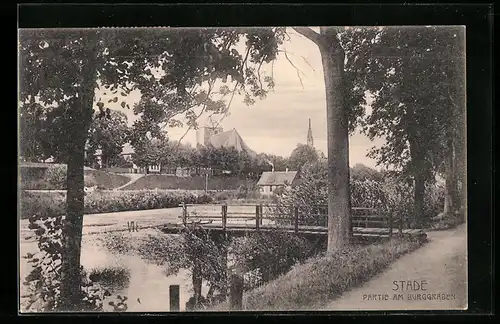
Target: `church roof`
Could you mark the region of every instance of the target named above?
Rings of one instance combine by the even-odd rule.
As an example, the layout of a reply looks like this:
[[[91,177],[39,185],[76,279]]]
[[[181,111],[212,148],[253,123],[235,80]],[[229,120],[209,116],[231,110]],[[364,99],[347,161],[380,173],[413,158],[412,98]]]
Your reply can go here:
[[[211,145],[217,148],[224,147],[228,148],[233,147],[239,152],[243,151],[254,157],[257,155],[243,140],[237,131],[233,128],[234,129],[228,131],[217,134],[211,136],[209,140]]]
[[[269,172],[263,172],[257,184],[258,186],[267,185],[285,185],[285,182],[290,185],[291,185],[294,180],[295,180],[297,175],[297,171],[290,171],[286,172],[282,171],[273,171]]]

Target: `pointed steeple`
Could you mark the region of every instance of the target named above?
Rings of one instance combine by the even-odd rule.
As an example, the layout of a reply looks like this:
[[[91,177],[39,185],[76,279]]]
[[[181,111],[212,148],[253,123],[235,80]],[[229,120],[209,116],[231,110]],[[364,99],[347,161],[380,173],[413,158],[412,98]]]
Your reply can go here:
[[[311,147],[314,147],[313,140],[312,130],[311,123],[311,119],[309,119],[309,126],[307,136],[307,145]]]

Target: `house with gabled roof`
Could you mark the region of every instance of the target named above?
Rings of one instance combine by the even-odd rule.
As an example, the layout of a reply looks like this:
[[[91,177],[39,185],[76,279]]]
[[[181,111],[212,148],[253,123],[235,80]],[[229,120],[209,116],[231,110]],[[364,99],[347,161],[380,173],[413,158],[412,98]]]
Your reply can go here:
[[[265,195],[270,195],[278,189],[280,188],[291,187],[295,186],[298,182],[299,178],[299,175],[297,171],[289,171],[287,168],[286,171],[275,171],[263,172],[257,184],[259,188],[261,193]]]

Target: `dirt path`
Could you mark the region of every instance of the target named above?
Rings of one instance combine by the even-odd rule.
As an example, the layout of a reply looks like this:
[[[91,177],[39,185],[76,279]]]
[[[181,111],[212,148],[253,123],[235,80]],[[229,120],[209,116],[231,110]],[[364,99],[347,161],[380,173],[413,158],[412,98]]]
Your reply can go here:
[[[324,310],[382,310],[467,309],[467,245],[466,224],[452,230],[428,232],[429,242],[416,251],[402,257],[391,265],[388,269],[363,285],[348,292],[339,298],[320,308]],[[404,284],[404,290],[401,289],[401,283],[397,283],[399,289],[395,291],[394,281],[408,281],[422,283],[425,290],[410,290],[408,284]],[[412,284],[414,289],[420,284]]]

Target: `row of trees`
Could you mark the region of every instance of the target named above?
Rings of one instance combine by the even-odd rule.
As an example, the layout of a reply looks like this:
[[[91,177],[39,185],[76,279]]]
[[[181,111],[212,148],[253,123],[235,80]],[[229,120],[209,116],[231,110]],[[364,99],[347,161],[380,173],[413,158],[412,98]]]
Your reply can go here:
[[[81,300],[79,283],[84,190],[83,168],[85,161],[85,147],[96,110],[103,116],[107,103],[95,97],[95,89],[104,87],[123,108],[128,108],[127,99],[131,91],[140,90],[142,100],[133,110],[142,117],[136,122],[131,145],[145,140],[147,133],[152,138],[159,138],[163,125],[176,126],[180,124],[179,115],[188,120],[186,126],[195,127],[198,115],[194,108],[211,115],[227,113],[234,93],[240,93],[247,104],[253,103],[255,98],[264,99],[274,83],[270,75],[262,75],[259,67],[276,59],[281,44],[288,39],[287,28],[254,28],[222,29],[214,28],[177,30],[166,29],[26,30],[20,32],[20,112],[30,111],[35,116],[43,109],[42,117],[34,117],[35,129],[27,133],[38,136],[46,126],[52,130],[40,146],[20,142],[24,151],[39,152],[67,163],[67,211],[62,230],[63,249],[60,293],[61,309],[75,309]],[[463,29],[451,27],[388,28],[347,28],[321,27],[318,32],[306,27],[294,27],[294,31],[310,40],[318,47],[323,65],[326,98],[328,155],[328,253],[340,248],[350,242],[349,135],[360,125],[370,138],[385,137],[387,144],[370,152],[382,165],[391,166],[414,185],[415,223],[421,223],[425,182],[437,172],[446,173],[447,205],[450,213],[457,207],[459,182],[464,191],[464,60]],[[371,114],[365,114],[366,90],[374,96]],[[243,37],[246,45],[244,51],[239,52],[237,44]],[[222,84],[215,99],[217,81]],[[231,88],[226,84],[229,77]]]
[[[300,170],[304,164],[316,161],[324,156],[313,148],[304,144],[298,144],[288,157],[284,157],[262,153],[255,156],[249,156],[245,151],[240,152],[233,148],[206,146],[191,147],[191,145],[169,140],[166,136],[140,141],[134,141],[137,137],[137,131],[136,124],[129,128],[127,115],[120,111],[110,109],[109,118],[95,118],[89,128],[85,151],[85,166],[92,167],[97,166],[99,155],[103,166],[110,167],[131,167],[132,162],[141,167],[146,167],[152,165],[160,165],[167,170],[182,167],[190,168],[196,170],[198,175],[201,168],[209,168],[217,172],[228,171],[232,174],[256,176],[265,171],[269,171],[274,167],[275,171]],[[34,162],[41,162],[51,157],[57,162],[64,162],[63,157],[51,154],[52,150],[45,148],[49,145],[57,144],[57,136],[62,130],[46,123],[44,116],[46,112],[40,104],[22,106],[24,110],[20,117],[22,132],[22,156],[27,160]],[[131,160],[125,159],[122,155],[124,145],[131,142],[135,145]]]
[[[299,144],[296,149],[294,149],[289,157],[284,157],[263,153],[253,156],[244,151],[238,151],[234,148],[220,147],[216,148],[210,145],[193,147],[188,144],[183,144],[176,141],[170,141],[166,138],[161,139],[154,139],[150,141],[145,145],[137,147],[132,159],[135,164],[139,166],[144,167],[151,165],[160,165],[167,170],[182,167],[193,169],[199,175],[202,168],[210,169],[217,173],[225,171],[242,176],[258,177],[263,171],[271,171],[274,167],[274,171],[299,170],[305,163],[312,162],[319,160],[319,154],[312,148],[306,145]]]

